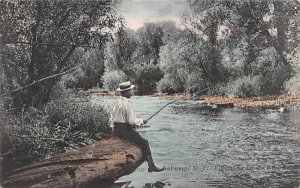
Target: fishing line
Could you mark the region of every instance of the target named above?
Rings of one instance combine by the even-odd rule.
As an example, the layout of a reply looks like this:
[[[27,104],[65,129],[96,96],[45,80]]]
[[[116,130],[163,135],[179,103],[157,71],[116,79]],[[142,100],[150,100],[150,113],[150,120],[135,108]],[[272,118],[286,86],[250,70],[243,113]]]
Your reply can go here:
[[[178,100],[174,100],[168,103],[159,109],[159,110],[146,120],[147,121],[148,121],[154,117],[155,116],[166,107],[171,104],[177,101],[182,100],[180,99],[176,99]],[[195,95],[196,93],[199,94],[211,88],[209,87],[207,88],[206,88],[198,92],[194,93]]]

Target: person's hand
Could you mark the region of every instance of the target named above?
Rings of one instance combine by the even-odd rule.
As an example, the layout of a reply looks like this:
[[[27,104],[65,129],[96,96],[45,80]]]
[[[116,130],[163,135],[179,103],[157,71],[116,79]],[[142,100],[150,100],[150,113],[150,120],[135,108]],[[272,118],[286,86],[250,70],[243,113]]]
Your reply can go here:
[[[143,120],[143,124],[146,124],[148,121],[149,120]]]

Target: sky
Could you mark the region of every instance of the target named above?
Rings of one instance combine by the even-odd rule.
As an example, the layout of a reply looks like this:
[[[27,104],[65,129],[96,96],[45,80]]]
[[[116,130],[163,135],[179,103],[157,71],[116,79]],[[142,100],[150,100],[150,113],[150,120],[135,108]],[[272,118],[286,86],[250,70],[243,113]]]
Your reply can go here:
[[[126,25],[128,27],[131,29],[136,30],[141,27],[142,27],[145,22],[157,22],[173,20],[180,28],[181,22],[181,16],[184,11],[187,7],[187,3],[186,0],[122,0],[119,8],[120,14],[124,16]]]

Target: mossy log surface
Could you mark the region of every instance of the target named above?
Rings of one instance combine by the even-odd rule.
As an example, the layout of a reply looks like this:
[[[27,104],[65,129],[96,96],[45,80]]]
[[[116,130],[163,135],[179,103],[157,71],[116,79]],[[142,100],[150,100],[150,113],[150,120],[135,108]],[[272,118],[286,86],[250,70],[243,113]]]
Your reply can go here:
[[[62,187],[66,188],[71,187],[108,187],[115,181],[122,176],[132,173],[144,160],[144,159],[141,149],[136,145],[125,140],[114,137],[112,138],[103,140],[83,148],[72,150],[60,155],[48,159],[38,163],[20,168],[6,174],[2,182],[2,187],[30,187],[32,188],[37,187],[42,188],[49,187]]]

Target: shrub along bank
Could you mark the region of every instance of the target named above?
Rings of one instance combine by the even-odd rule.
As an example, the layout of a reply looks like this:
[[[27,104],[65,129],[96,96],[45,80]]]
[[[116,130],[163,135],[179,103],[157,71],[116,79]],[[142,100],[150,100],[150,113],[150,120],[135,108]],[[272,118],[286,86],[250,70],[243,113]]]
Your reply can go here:
[[[64,98],[52,101],[46,104],[43,109],[33,108],[33,107],[21,113],[17,114],[7,111],[2,114],[0,118],[1,144],[1,156],[2,172],[14,169],[52,156],[56,154],[62,153],[70,149],[81,147],[91,144],[104,137],[109,136],[110,132],[109,123],[109,113],[101,106],[95,105],[88,102],[78,102],[78,98],[74,98],[68,99],[64,97]]]

